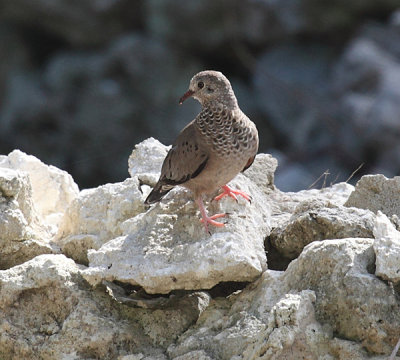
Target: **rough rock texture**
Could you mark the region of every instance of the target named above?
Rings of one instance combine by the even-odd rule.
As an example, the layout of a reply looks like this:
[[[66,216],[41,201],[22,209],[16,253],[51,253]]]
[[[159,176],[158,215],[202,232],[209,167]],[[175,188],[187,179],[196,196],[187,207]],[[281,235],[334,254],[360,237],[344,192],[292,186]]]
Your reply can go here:
[[[78,194],[79,190],[78,187],[69,174],[53,166],[48,166],[33,156],[24,153],[16,149],[7,156],[0,156],[0,169],[5,168],[13,169],[28,175],[32,189],[32,197],[36,210],[45,223],[53,226],[52,230],[55,232],[66,209],[72,201]]]
[[[376,256],[376,269],[375,274],[385,280],[388,280],[396,284],[400,283],[400,232],[397,231],[394,226],[385,215],[378,211],[374,231],[375,240],[374,245],[374,249]]]
[[[128,179],[121,183],[111,184],[107,184],[94,189],[89,189],[81,191],[68,208],[60,226],[56,239],[63,252],[74,259],[78,262],[87,264],[87,249],[97,249],[106,242],[115,237],[120,236],[123,232],[121,227],[124,221],[133,217],[144,210],[142,194],[139,189],[139,182],[137,178]]]
[[[271,232],[270,239],[273,246],[284,256],[291,259],[298,257],[305,246],[314,241],[329,239],[337,239],[357,237],[364,238],[373,237],[373,231],[375,220],[375,216],[371,211],[354,208],[348,208],[344,206],[335,206],[318,201],[305,201],[298,205],[290,219],[285,223],[276,228]]]
[[[50,207],[45,217],[35,209],[36,201],[30,185],[31,176],[21,170],[0,167],[0,257],[4,270],[0,270],[0,359],[44,359],[193,360],[303,359],[344,360],[386,360],[400,337],[399,264],[400,234],[396,229],[398,218],[385,216],[398,206],[396,197],[391,203],[381,203],[382,213],[344,205],[355,188],[347,183],[289,194],[278,190],[274,184],[275,159],[267,155],[259,154],[253,167],[234,180],[236,186],[252,193],[253,204],[224,198],[220,204],[208,203],[211,211],[229,211],[225,228],[212,230],[212,236],[205,233],[189,191],[176,188],[160,203],[149,208],[143,207],[142,201],[155,183],[166,147],[151,138],[136,146],[129,160],[130,180],[82,191],[66,205],[58,233],[52,219],[62,207]],[[55,170],[46,166],[37,170],[46,180]],[[48,182],[49,194],[57,194],[59,180]],[[44,252],[58,251],[62,254],[42,254],[38,249],[38,242],[44,243]],[[381,187],[382,198],[390,196],[392,187]],[[12,243],[24,245],[12,254],[9,250]],[[380,186],[381,177],[371,177],[370,182]]]
[[[134,311],[119,305],[101,292],[95,292],[88,288],[87,284],[80,274],[80,268],[71,260],[62,255],[41,255],[23,264],[0,273],[1,320],[0,352],[2,359],[89,359],[93,358],[114,359],[124,355],[133,354],[152,355],[154,359],[166,359],[162,355],[161,344],[172,340],[194,321],[198,312],[186,308],[157,312],[144,310]],[[159,324],[150,328],[149,324]]]
[[[270,210],[267,204],[267,199],[258,186],[243,175],[239,175],[232,183],[236,188],[242,189],[254,197],[250,205],[244,200],[234,201],[228,197],[217,204],[210,204],[211,213],[227,213],[224,228],[213,228],[211,236],[203,230],[203,226],[199,220],[199,212],[189,192],[181,188],[176,188],[161,202],[136,216],[132,214],[125,222],[121,221],[119,225],[123,236],[117,237],[118,233],[108,237],[108,242],[98,250],[89,251],[89,267],[84,273],[85,278],[94,285],[104,280],[112,281],[116,280],[142,286],[148,293],[167,293],[175,289],[209,289],[220,282],[237,281],[251,281],[258,277],[266,267],[266,258],[263,246],[264,239],[269,233]],[[153,168],[143,166],[142,159],[154,149],[160,149],[160,144],[154,140],[148,140],[138,146],[129,161],[131,174],[136,178],[153,180],[153,186],[158,177],[151,177],[162,166],[157,151]],[[142,204],[143,198],[140,192],[136,197]],[[265,185],[270,184],[271,178],[266,178]],[[89,201],[96,206],[92,196]],[[275,170],[267,168],[267,174]],[[120,200],[115,203],[121,208]]]
[[[27,174],[18,172],[12,169],[0,168],[0,269],[5,269],[24,262],[40,254],[47,253],[52,253],[56,251],[56,247],[50,243],[51,235],[49,229],[40,222],[36,212],[33,200],[31,184]]]
[[[398,201],[398,196],[400,192],[400,177],[397,176],[391,179],[389,179],[380,174],[378,175],[367,175],[362,177],[357,183],[354,191],[350,196],[345,205],[351,207],[351,206],[370,210],[374,212],[381,211],[389,216],[394,215],[400,216],[400,204]]]
[[[345,239],[327,242],[316,242],[306,247],[300,257],[292,262],[285,272],[266,271],[261,278],[246,288],[241,294],[231,297],[223,303],[216,301],[201,316],[196,325],[180,337],[178,343],[170,346],[167,352],[173,357],[201,349],[214,358],[221,359],[289,359],[310,358],[321,359],[350,358],[369,359],[367,351],[377,354],[389,353],[397,341],[400,318],[398,313],[399,303],[389,286],[382,282],[370,272],[369,268],[374,266],[373,239]]]

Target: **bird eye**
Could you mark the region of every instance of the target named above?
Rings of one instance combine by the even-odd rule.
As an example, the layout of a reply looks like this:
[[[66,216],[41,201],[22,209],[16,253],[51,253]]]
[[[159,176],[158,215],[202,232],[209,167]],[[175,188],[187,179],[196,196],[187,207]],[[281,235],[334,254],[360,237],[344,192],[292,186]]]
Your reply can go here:
[[[204,86],[204,83],[201,81],[199,83],[198,81],[198,86],[201,90]]]

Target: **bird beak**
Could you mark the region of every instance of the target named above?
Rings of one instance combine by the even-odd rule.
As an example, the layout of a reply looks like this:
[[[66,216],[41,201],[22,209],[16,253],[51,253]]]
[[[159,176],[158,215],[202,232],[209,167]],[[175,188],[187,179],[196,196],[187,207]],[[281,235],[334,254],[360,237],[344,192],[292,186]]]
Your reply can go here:
[[[193,90],[189,90],[180,98],[179,102],[180,106],[188,97],[191,97],[194,93],[194,91]]]

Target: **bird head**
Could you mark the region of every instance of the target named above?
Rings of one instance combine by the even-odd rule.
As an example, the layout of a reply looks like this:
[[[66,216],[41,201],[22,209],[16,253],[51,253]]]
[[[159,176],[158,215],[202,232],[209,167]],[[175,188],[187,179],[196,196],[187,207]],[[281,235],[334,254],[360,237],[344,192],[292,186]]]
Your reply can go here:
[[[236,106],[237,102],[229,80],[220,72],[208,70],[209,71],[203,71],[198,73],[191,79],[188,91],[180,98],[179,104],[182,104],[187,98],[192,97],[199,101],[203,105],[207,103],[220,103],[229,106]]]

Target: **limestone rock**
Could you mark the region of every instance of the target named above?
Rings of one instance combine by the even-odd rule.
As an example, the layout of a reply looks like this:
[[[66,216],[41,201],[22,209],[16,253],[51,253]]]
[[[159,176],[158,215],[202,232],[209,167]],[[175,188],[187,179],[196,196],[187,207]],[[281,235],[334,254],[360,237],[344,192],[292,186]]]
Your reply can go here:
[[[257,154],[252,166],[245,171],[244,175],[254,182],[264,193],[270,193],[271,191],[276,190],[274,183],[274,179],[275,171],[278,165],[278,161],[272,156],[268,154]]]
[[[239,175],[231,184],[253,195],[253,201],[251,205],[242,199],[237,203],[231,199],[222,199],[219,204],[210,204],[211,213],[224,212],[228,213],[225,227],[211,230],[212,236],[206,233],[199,219],[199,214],[189,192],[181,188],[177,188],[171,191],[162,202],[157,204],[146,212],[125,221],[121,226],[124,235],[108,242],[96,251],[89,251],[89,269],[84,271],[85,278],[92,284],[98,284],[104,279],[110,281],[116,280],[142,286],[148,293],[167,293],[175,289],[206,289],[225,281],[251,281],[258,277],[266,267],[266,260],[263,244],[264,238],[269,232],[269,208],[260,190],[243,175]]]
[[[354,208],[348,208],[344,206],[328,206],[320,201],[304,201],[298,205],[294,213],[289,220],[289,221],[273,230],[270,235],[271,244],[282,254],[289,259],[293,259],[299,256],[305,246],[314,241],[329,239],[356,238],[356,237],[365,238],[373,237],[373,229],[375,221],[375,216],[372,211]]]
[[[86,357],[108,357],[116,351],[115,337],[119,337],[125,341],[125,351],[130,348],[129,344],[134,343],[133,334],[129,334],[127,321],[122,321],[117,325],[113,319],[109,310],[105,313],[91,294],[84,291],[84,285],[79,275],[79,269],[73,261],[62,255],[42,255],[21,265],[0,273],[2,326],[0,344],[3,354],[7,354],[7,359],[22,358],[47,358],[51,359],[63,357],[79,358],[79,354],[86,354]]]
[[[118,227],[119,232],[110,232],[101,238],[104,244],[101,248],[95,247],[88,253],[89,269],[84,271],[84,275],[89,282],[94,285],[104,280],[111,281],[116,280],[142,286],[148,293],[168,293],[175,289],[209,289],[220,282],[233,281],[253,281],[266,267],[266,259],[263,243],[265,237],[269,232],[270,211],[265,196],[259,187],[243,175],[239,175],[231,184],[253,195],[253,201],[251,205],[241,198],[237,204],[231,199],[224,199],[218,204],[210,203],[211,213],[224,212],[228,214],[225,227],[220,229],[212,229],[212,236],[206,234],[199,220],[198,210],[189,192],[178,187],[171,191],[164,200],[144,212],[142,205],[144,198],[158,179],[161,165],[168,148],[153,139],[149,139],[137,145],[129,160],[129,167],[132,180],[141,183],[140,191],[131,192],[130,196],[138,201],[138,212],[125,219],[120,218]],[[249,178],[255,178],[261,186],[272,186],[273,173],[277,162],[265,155],[255,162],[260,170],[265,164],[272,167],[265,170],[270,176],[263,180],[257,171],[249,174]],[[87,208],[98,206],[93,196],[89,196]],[[87,225],[87,216],[82,216],[82,222]],[[120,199],[115,204],[116,209],[120,209]],[[84,234],[93,234],[95,230],[91,229]],[[94,218],[103,218],[97,214]],[[100,228],[95,223],[94,228]]]
[[[180,337],[178,342],[168,347],[168,353],[172,357],[202,350],[210,357],[216,359],[296,359],[300,358],[323,359],[370,359],[372,354],[389,354],[397,341],[400,327],[399,303],[389,286],[370,273],[374,265],[373,239],[345,239],[339,240],[315,242],[307,246],[298,259],[294,260],[285,272],[265,271],[260,279],[250,285],[239,294],[233,295],[227,300],[215,300],[203,313],[195,325]],[[383,355],[374,359],[386,359]]]
[[[152,185],[156,183],[158,179],[162,164],[168,152],[169,148],[161,143],[157,140],[153,138],[149,138],[138,144],[136,146],[128,160],[129,173],[132,178],[136,175],[144,176],[142,174],[154,174],[153,182]]]
[[[5,269],[15,265],[20,264],[40,254],[49,253],[54,253],[57,249],[50,242],[51,236],[49,228],[40,223],[37,215],[32,197],[32,190],[28,174],[10,169],[0,167],[0,269]]]
[[[168,148],[155,139],[150,138],[137,145],[128,160],[129,172],[132,178],[120,183],[108,184],[92,189],[82,190],[67,209],[60,225],[56,240],[61,247],[63,252],[80,263],[88,264],[87,251],[93,249],[97,250],[108,241],[124,234],[123,225],[124,221],[132,218],[145,211],[144,200],[151,189],[149,185],[154,186],[158,178],[162,163]]]
[[[165,359],[161,344],[170,342],[196,320],[198,313],[193,314],[184,307],[178,310],[171,309],[165,312],[149,310],[124,308],[100,292],[89,289],[80,274],[80,267],[63,255],[41,255],[23,264],[5,271],[0,271],[0,329],[1,333],[0,344],[2,359],[58,359],[63,358],[78,359],[99,358],[109,360],[121,357],[145,359]]]
[[[394,226],[385,215],[380,212],[378,212],[374,229],[375,242],[374,243],[374,249],[376,256],[376,269],[375,274],[385,280],[388,280],[396,284],[400,282],[400,232],[397,231]]]
[[[145,210],[143,203],[145,198],[150,190],[149,184],[153,186],[157,180],[163,159],[169,149],[153,138],[150,138],[137,145],[128,160],[129,172],[132,178],[120,183],[108,184],[92,189],[83,190],[68,207],[60,225],[56,241],[62,249],[63,253],[71,257],[81,264],[88,264],[87,253],[89,249],[98,249],[108,241],[124,234],[122,227],[124,221],[132,218]]]
[[[52,232],[44,222],[62,207],[53,206],[46,217],[37,213],[28,174],[23,171],[0,166],[0,258],[9,269],[0,271],[0,351],[2,359],[84,359],[93,358],[127,360],[176,360],[325,359],[386,360],[400,336],[399,270],[400,234],[385,215],[368,210],[343,206],[354,187],[343,182],[324,189],[287,193],[277,190],[273,183],[276,160],[266,155],[258,155],[253,168],[235,178],[232,185],[252,194],[252,204],[240,199],[237,203],[229,198],[207,204],[211,213],[228,212],[225,228],[212,229],[212,236],[205,233],[190,193],[179,187],[173,190],[159,203],[149,208],[143,207],[143,200],[156,180],[163,156],[168,149],[152,138],[136,147],[129,161],[131,177],[123,182],[82,191],[71,200],[59,200],[67,204],[57,240],[62,252],[81,262],[90,261],[88,268],[63,255],[41,254],[36,244],[43,243],[43,252],[59,251],[52,244]],[[291,242],[273,243],[295,259],[281,271],[266,269],[264,241],[272,225],[283,241],[290,237]],[[398,208],[392,179],[391,186],[382,186],[381,198],[394,197],[386,208]],[[11,244],[24,244],[11,255]]]
[[[142,192],[140,191],[138,178],[134,177],[121,183],[107,184],[93,189],[89,189],[81,191],[68,208],[62,220],[56,239],[57,244],[61,247],[63,252],[80,263],[87,264],[87,253],[88,249],[98,249],[106,242],[124,233],[122,228],[124,221],[131,218],[144,211],[144,207],[143,203],[144,199]]]
[[[354,186],[344,182],[335,184],[329,187],[325,187],[321,189],[304,190],[296,192],[285,192],[277,190],[267,194],[269,203],[271,204],[273,217],[272,218],[272,226],[273,228],[281,226],[283,223],[288,222],[290,218],[295,212],[297,207],[302,203],[321,202],[325,203],[327,207],[338,206],[343,206],[354,189]]]
[[[291,289],[313,289],[316,293],[316,316],[322,322],[330,324],[334,333],[338,334],[338,337],[360,341],[367,351],[378,354],[389,354],[399,338],[400,318],[400,304],[388,284],[384,283],[374,275],[375,257],[373,249],[374,239],[341,239],[343,240],[315,242],[307,246],[299,257],[291,263],[285,273],[286,285]]]
[[[400,216],[400,203],[398,194],[400,193],[400,177],[397,176],[390,179],[387,178],[383,175],[379,174],[377,175],[367,175],[362,177],[357,183],[354,192],[352,192],[348,200],[345,204],[345,206],[362,208],[363,209],[368,209],[374,212],[381,211],[388,216],[395,215]]]
[[[44,223],[53,226],[52,232],[55,232],[67,207],[78,194],[79,190],[76,184],[68,173],[53,166],[48,166],[32,155],[28,155],[18,150],[15,150],[7,156],[0,156],[0,168],[7,168],[25,172],[29,177],[32,189],[32,198],[38,215]]]

